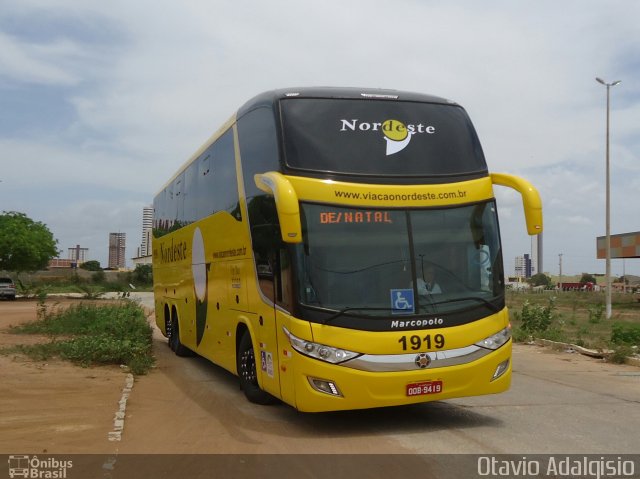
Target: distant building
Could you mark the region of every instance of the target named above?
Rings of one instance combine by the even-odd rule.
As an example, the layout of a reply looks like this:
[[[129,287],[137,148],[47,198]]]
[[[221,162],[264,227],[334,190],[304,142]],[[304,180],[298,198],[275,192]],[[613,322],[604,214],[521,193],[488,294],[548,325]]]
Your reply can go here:
[[[78,267],[83,264],[86,260],[88,253],[89,249],[80,247],[80,245],[76,245],[76,247],[72,248],[68,248],[68,259]]]
[[[544,271],[543,260],[543,233],[538,233],[540,234],[531,237],[531,254],[532,270],[532,274],[536,273],[540,273]]]
[[[529,254],[524,254],[523,256],[519,256],[515,258],[515,276],[521,278],[531,278],[533,271],[532,262],[531,258]]]
[[[49,262],[48,269],[65,269],[76,268],[80,266],[87,261],[88,254],[89,248],[83,248],[79,245],[72,248],[68,248],[68,258],[54,258]]]
[[[49,261],[48,268],[51,269],[68,269],[72,268],[74,263],[71,259],[58,258],[54,258]]]
[[[125,254],[126,242],[126,233],[109,233],[109,248],[108,267],[111,269],[120,269],[126,267],[126,258]]]
[[[143,207],[142,237],[142,241],[140,245],[137,249],[137,254],[132,260],[134,266],[141,264],[152,264],[152,234],[154,211],[152,206]]]
[[[132,258],[132,260],[134,267],[138,265],[139,263],[140,265],[147,264],[152,264],[152,255],[150,255],[141,257],[140,256]]]
[[[152,206],[143,207],[142,237],[142,240],[138,256],[143,257],[151,255],[151,238],[153,223],[153,216],[154,210]]]

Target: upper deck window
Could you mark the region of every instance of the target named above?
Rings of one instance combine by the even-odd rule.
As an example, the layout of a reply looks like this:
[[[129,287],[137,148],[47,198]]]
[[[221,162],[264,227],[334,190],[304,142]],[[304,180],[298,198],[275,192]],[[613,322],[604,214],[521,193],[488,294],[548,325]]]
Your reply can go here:
[[[351,175],[369,175],[411,177],[439,177],[485,173],[487,169],[483,153],[475,131],[464,109],[456,105],[378,100],[317,99],[295,98],[280,101],[284,140],[285,163],[287,167],[295,170],[320,171]]]

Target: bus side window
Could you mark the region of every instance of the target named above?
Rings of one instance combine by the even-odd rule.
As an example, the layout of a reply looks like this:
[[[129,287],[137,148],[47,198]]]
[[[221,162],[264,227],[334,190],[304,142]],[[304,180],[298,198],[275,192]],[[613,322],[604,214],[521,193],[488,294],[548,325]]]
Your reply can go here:
[[[198,219],[197,209],[198,201],[197,179],[198,175],[198,164],[196,163],[188,167],[184,174],[184,194],[183,192],[184,200],[184,220],[186,224],[192,223]]]
[[[165,234],[165,200],[167,192],[165,188],[158,194],[154,200],[153,234],[156,238],[160,237]]]
[[[276,303],[287,311],[289,312],[293,312],[293,275],[291,262],[289,252],[285,247],[281,247],[278,252],[278,269],[276,289]]]
[[[275,287],[273,262],[268,257],[258,256],[256,253],[255,258],[259,286],[262,292],[271,302],[275,303]]]
[[[195,202],[196,214],[197,218],[201,219],[214,213],[213,198],[213,174],[211,148],[210,146],[197,161],[198,167],[196,182],[197,194],[197,198]]]
[[[183,226],[187,223],[185,222],[184,205],[184,172],[178,176],[175,182],[174,187],[174,199],[176,203],[176,215],[175,219],[178,226]]]
[[[258,280],[262,293],[272,302],[291,312],[293,307],[293,283],[292,268],[288,250],[282,244],[279,234],[279,229],[274,225],[264,225],[264,228],[256,228],[267,230],[262,232],[262,236],[270,238],[257,249],[254,249]],[[261,236],[256,230],[254,234]]]
[[[251,226],[252,245],[258,281],[263,294],[270,300],[275,303],[276,301],[276,281],[275,276],[278,272],[278,262],[277,253],[280,242],[278,225],[271,222],[265,217],[259,224],[255,224]]]
[[[237,180],[235,156],[233,131],[229,128],[214,144],[212,148],[214,174],[213,183],[214,207],[215,211],[226,211],[234,216],[236,220],[241,221],[241,215],[239,205],[239,196],[237,184]]]
[[[167,231],[165,232],[170,232],[173,228],[177,219],[177,201],[176,197],[174,193],[175,183],[170,183],[167,188],[166,200],[165,217],[166,222],[165,226]]]

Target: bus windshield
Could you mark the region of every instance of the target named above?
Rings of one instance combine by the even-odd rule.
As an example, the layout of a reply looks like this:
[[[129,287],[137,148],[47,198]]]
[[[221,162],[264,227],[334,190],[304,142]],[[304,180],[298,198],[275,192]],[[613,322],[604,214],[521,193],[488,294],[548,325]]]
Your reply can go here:
[[[398,315],[411,315],[455,312],[486,305],[495,311],[500,309],[503,284],[502,257],[495,204],[493,200],[473,205],[433,209],[396,209],[374,210],[301,203],[304,243],[295,246],[299,301],[304,306],[339,312],[349,311],[360,316],[388,317]]]

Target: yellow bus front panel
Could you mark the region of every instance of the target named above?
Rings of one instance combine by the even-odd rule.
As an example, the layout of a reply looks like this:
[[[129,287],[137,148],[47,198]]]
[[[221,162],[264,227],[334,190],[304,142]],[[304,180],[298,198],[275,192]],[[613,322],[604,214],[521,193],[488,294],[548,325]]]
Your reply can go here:
[[[302,321],[280,313],[278,319],[281,369],[280,373],[282,400],[302,411],[312,412],[333,410],[356,409],[409,404],[459,397],[499,393],[509,388],[511,373],[511,341],[509,337],[508,313],[506,308],[501,312],[478,321],[455,327],[430,330],[379,332],[348,330]],[[361,354],[340,364],[333,364],[305,355],[293,346],[292,337],[331,347],[348,349]],[[505,331],[507,341],[495,350],[481,346],[488,334]],[[411,342],[402,341],[408,337],[433,339],[438,336],[446,338],[446,343],[432,343],[428,350],[424,341],[413,351]],[[403,349],[403,343],[410,345]]]
[[[344,366],[325,363],[305,356],[293,350],[289,367],[292,371],[289,378],[293,383],[295,394],[295,407],[301,411],[310,412],[369,408],[412,404],[460,397],[493,394],[505,391],[509,388],[511,379],[511,341],[498,349],[473,362],[443,368],[396,372],[375,372],[361,371]],[[338,394],[324,393],[311,385],[314,380],[320,380],[333,384]],[[413,396],[409,396],[408,389],[410,385],[431,388]],[[506,368],[498,378],[492,379],[497,369],[506,362]]]

